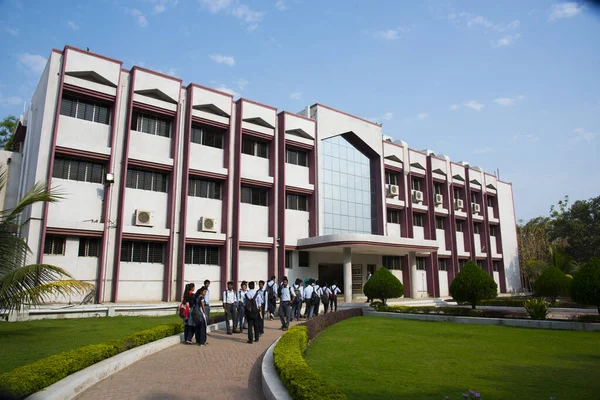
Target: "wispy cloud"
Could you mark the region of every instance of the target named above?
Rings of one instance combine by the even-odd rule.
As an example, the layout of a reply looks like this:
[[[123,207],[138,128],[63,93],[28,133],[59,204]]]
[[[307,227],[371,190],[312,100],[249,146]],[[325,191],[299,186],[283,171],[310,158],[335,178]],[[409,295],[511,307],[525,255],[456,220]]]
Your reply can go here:
[[[46,58],[40,55],[27,53],[21,53],[17,55],[18,64],[29,72],[36,74],[41,74],[44,70],[46,63]]]
[[[400,27],[389,29],[379,30],[374,32],[374,37],[380,40],[387,41],[391,41],[396,40],[400,38],[400,33],[403,32],[408,32],[410,29],[406,27]]]
[[[600,133],[596,132],[589,132],[587,131],[583,128],[578,128],[573,130],[576,135],[576,138],[574,139],[579,140],[590,141],[594,139],[600,135]]]
[[[18,36],[20,32],[18,28],[10,26],[4,26],[4,29],[9,35],[14,36]]]
[[[204,7],[208,8],[211,13],[217,13],[222,10],[224,10],[231,6],[232,2],[232,0],[200,0],[200,2]]]
[[[418,120],[424,120],[429,118],[430,116],[430,114],[426,113],[419,113],[416,118]]]
[[[275,4],[275,7],[280,11],[284,11],[288,9],[287,5],[285,0],[277,0]]]
[[[450,110],[455,111],[461,108],[467,108],[475,110],[479,112],[480,111],[485,107],[484,104],[483,104],[478,101],[474,100],[470,100],[468,101],[464,101],[463,103],[459,104],[454,104],[450,106],[449,107]]]
[[[494,151],[494,148],[492,147],[487,146],[485,147],[477,148],[473,149],[473,154],[482,154],[489,153]]]
[[[232,89],[224,85],[220,85],[215,89],[226,93],[228,93],[235,97],[240,97],[239,93]]]
[[[493,100],[495,103],[505,107],[508,107],[513,105],[518,101],[523,99],[525,97],[522,95],[521,95],[511,98],[505,97],[497,98]]]
[[[70,29],[74,31],[78,31],[80,28],[80,26],[74,22],[73,21],[69,21],[68,20],[67,25]]]
[[[132,9],[126,8],[125,11],[128,14],[134,17],[139,25],[144,28],[148,26],[148,21],[143,12],[138,9]]]
[[[227,56],[219,54],[213,54],[209,56],[211,60],[219,64],[224,64],[229,66],[233,66],[235,64],[235,60],[233,56]]]
[[[523,143],[521,142],[529,143],[533,143],[537,142],[540,138],[536,135],[532,134],[524,134],[520,135],[514,135],[511,140],[510,142],[514,144],[517,143]]]
[[[481,27],[497,32],[503,32],[512,30],[516,30],[520,25],[520,20],[514,20],[509,23],[505,24],[496,23],[482,16],[478,16],[467,12],[461,12],[457,13],[451,12],[453,13],[448,14],[447,19],[455,23],[461,23],[465,25],[469,28]]]
[[[569,2],[565,3],[551,5],[550,14],[548,18],[549,21],[554,21],[560,19],[573,17],[579,14],[583,10],[583,6],[575,2]]]
[[[209,11],[209,12],[214,13],[224,12],[242,21],[246,26],[249,31],[253,31],[258,27],[264,16],[264,12],[260,11],[256,11],[252,9],[238,0],[199,0],[201,5]]]
[[[521,36],[518,32],[517,34],[513,34],[507,35],[493,42],[496,47],[502,47],[511,45],[515,41]]]
[[[459,109],[460,107],[460,105],[458,104],[454,104],[450,106],[449,107],[450,110],[455,111]]]
[[[0,95],[0,107],[14,106],[21,105],[25,102],[24,101],[21,97],[15,96],[7,96],[5,97],[1,92]]]
[[[233,82],[236,84],[237,84],[240,90],[243,91],[249,83],[250,82],[245,79],[241,78]]]
[[[292,92],[291,94],[290,92],[289,98],[293,100],[300,100],[302,98],[303,94],[303,92]]]
[[[381,121],[389,121],[393,119],[394,117],[392,112],[387,112],[377,117],[364,118],[372,122],[379,123],[381,123]]]

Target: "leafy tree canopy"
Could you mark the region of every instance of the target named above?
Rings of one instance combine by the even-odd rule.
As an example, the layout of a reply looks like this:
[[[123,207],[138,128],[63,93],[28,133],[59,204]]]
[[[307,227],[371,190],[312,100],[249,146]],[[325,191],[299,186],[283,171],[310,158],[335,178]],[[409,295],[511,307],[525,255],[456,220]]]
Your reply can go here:
[[[19,120],[16,116],[11,115],[4,118],[0,123],[0,148],[3,148],[8,151],[18,151],[18,145],[14,141],[14,134],[18,124]]]

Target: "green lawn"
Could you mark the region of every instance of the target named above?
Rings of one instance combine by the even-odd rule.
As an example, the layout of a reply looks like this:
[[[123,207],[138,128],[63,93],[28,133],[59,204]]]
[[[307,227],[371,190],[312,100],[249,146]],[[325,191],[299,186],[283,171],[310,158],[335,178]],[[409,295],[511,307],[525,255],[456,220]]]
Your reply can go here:
[[[502,399],[547,400],[552,396],[559,400],[600,399],[600,332],[563,331],[416,321],[377,317],[355,317],[332,326],[325,331],[311,344],[306,354],[307,363],[327,380],[338,384],[350,399],[402,399],[417,400],[424,399],[441,400],[448,396],[452,400],[459,400],[470,388],[480,392],[483,400]]]
[[[176,314],[168,316],[158,317],[121,317],[45,320],[12,323],[4,322],[0,323],[0,374],[9,371],[19,366],[25,365],[50,355],[74,349],[90,344],[94,344],[116,339],[121,339],[133,333],[160,325],[181,321]]]

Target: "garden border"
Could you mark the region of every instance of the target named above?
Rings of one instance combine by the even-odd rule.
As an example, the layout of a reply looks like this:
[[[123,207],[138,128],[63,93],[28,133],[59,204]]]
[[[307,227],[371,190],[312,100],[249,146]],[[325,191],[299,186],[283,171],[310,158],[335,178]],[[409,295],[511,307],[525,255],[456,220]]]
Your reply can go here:
[[[279,337],[267,350],[262,360],[262,364],[261,368],[263,393],[266,400],[292,400],[292,399],[279,377],[274,365],[273,352],[275,347],[279,341]]]

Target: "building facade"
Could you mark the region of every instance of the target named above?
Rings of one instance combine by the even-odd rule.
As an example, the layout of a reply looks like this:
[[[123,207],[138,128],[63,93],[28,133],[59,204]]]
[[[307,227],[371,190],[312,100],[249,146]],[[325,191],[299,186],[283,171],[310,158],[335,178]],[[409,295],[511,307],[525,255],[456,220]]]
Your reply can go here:
[[[22,232],[33,252],[31,261],[60,265],[79,279],[95,284],[97,302],[142,302],[179,300],[185,283],[211,279],[216,297],[228,281],[267,279],[271,275],[338,281],[347,299],[360,294],[368,272],[384,265],[404,283],[406,297],[417,298],[447,296],[449,285],[467,259],[475,261],[496,280],[502,293],[520,289],[515,218],[511,185],[469,164],[452,162],[448,157],[410,149],[406,143],[383,136],[381,126],[317,103],[296,114],[242,98],[235,101],[231,95],[192,83],[184,87],[179,79],[141,68],[122,69],[122,62],[68,46],[52,51],[17,137],[21,146],[17,196],[21,197],[36,181],[47,181],[66,197],[57,203],[36,205],[26,212]]]

